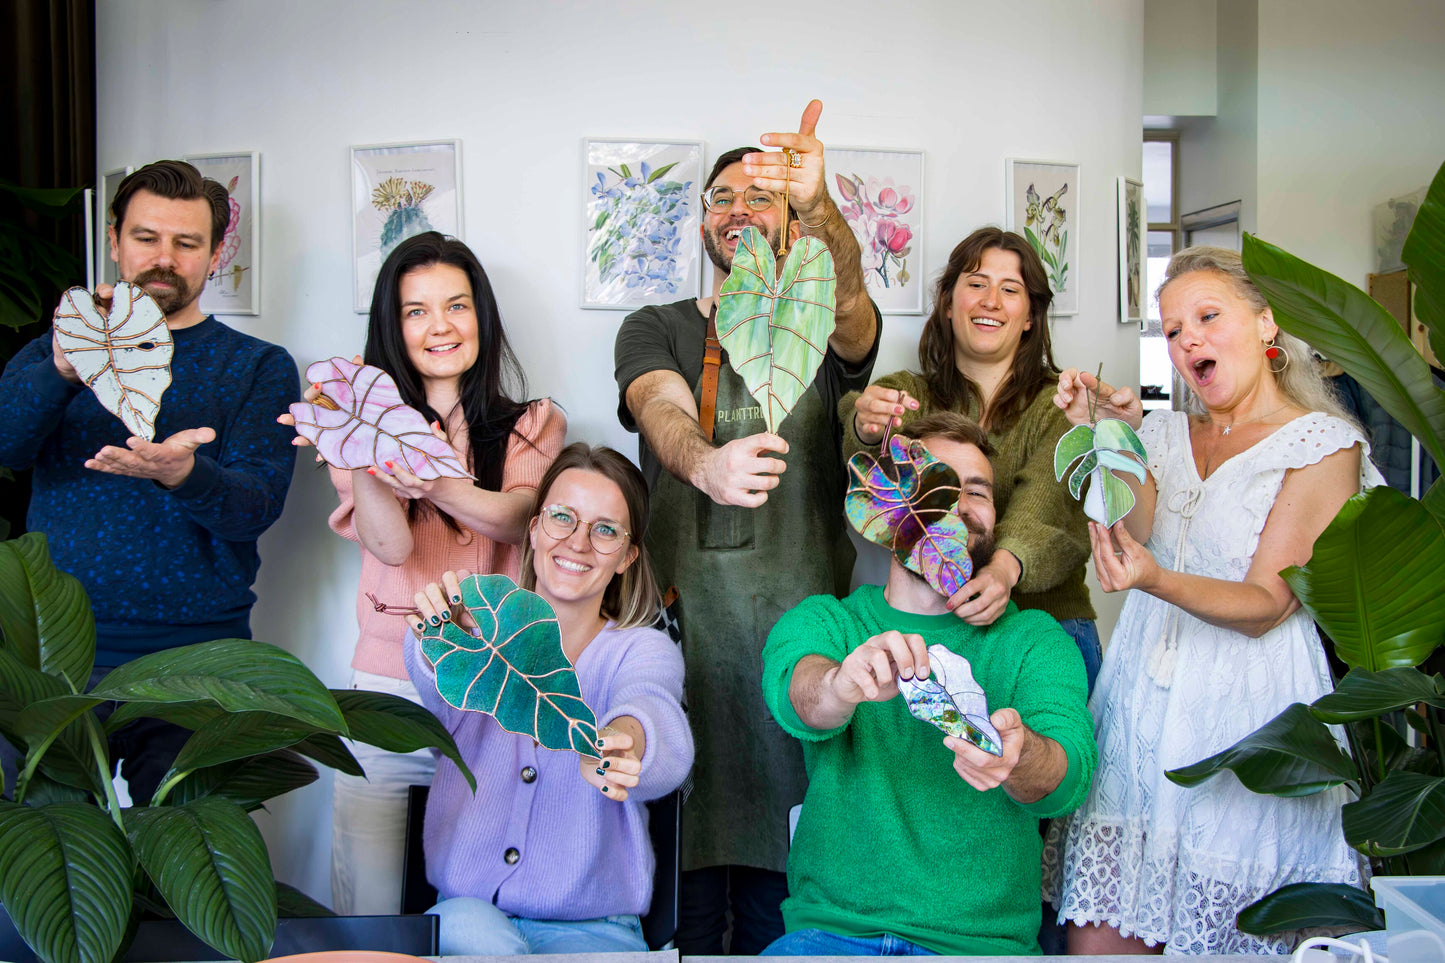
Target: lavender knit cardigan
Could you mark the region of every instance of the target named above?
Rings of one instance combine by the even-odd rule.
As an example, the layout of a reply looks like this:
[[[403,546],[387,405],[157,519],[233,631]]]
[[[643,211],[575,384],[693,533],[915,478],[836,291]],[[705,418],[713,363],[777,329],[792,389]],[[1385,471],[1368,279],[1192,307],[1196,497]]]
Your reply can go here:
[[[442,899],[467,895],[488,900],[510,915],[536,919],[577,920],[646,912],[650,902],[655,862],[648,835],[646,801],[661,797],[680,785],[693,763],[693,737],[680,704],[684,672],[681,651],[665,634],[649,628],[615,629],[610,621],[578,657],[576,668],[581,690],[602,726],[621,715],[639,719],[647,739],[639,783],[620,804],[583,780],[575,753],[543,750],[529,738],[504,731],[490,715],[451,708],[437,693],[434,674],[410,631],[405,642],[405,664],[425,706],[439,717],[455,739],[478,784],[475,797],[453,762],[440,758],[427,806],[424,839],[427,876]]]

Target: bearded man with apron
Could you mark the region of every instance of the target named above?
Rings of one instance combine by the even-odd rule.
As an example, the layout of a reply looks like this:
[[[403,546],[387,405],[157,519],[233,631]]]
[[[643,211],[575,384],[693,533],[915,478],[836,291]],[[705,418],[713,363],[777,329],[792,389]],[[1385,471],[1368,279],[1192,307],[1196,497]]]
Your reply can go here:
[[[811,134],[822,106],[814,100],[805,111],[799,133],[765,134],[763,143],[785,149],[773,154],[742,147],[719,157],[704,190],[703,240],[715,270],[712,297],[643,308],[625,319],[615,342],[620,422],[640,435],[640,463],[652,489],[648,543],[662,588],[675,587],[687,669],[686,700],[697,748],[692,784],[682,807],[682,870],[677,949],[685,955],[723,953],[729,911],[734,919],[729,953],[753,956],[784,932],[778,904],[786,894],[789,809],[804,798],[806,781],[800,747],[773,722],[761,698],[761,649],[778,617],[811,594],[847,595],[855,553],[847,537],[841,502],[847,485],[836,405],[843,395],[869,384],[878,344],[880,313],[864,291],[857,241],[823,185],[822,144]],[[760,408],[716,341],[714,307],[743,227],[757,227],[776,249],[786,225],[782,191],[786,185],[796,221],[786,221],[791,243],[804,232],[823,239],[835,261],[837,325],[817,374],[774,436],[769,434]]]

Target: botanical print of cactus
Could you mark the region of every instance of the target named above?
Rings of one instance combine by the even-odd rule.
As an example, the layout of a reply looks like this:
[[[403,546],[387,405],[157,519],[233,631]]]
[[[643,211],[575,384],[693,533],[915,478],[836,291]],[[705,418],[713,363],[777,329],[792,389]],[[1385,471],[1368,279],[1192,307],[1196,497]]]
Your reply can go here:
[[[372,206],[387,216],[380,235],[380,258],[385,259],[397,244],[409,237],[433,229],[422,204],[434,191],[433,185],[420,181],[408,181],[399,177],[389,177],[372,191]]]
[[[1067,288],[1070,265],[1067,259],[1068,232],[1067,227],[1067,212],[1062,202],[1070,185],[1066,182],[1047,199],[1042,199],[1034,184],[1030,183],[1026,192],[1026,203],[1024,233],[1026,238],[1047,268],[1050,286],[1056,296]]]
[[[617,298],[624,300],[676,294],[687,271],[681,246],[686,238],[681,228],[690,213],[692,181],[666,178],[677,162],[654,168],[643,160],[635,171],[626,162],[596,172],[588,203],[589,231],[587,258],[597,271],[598,299],[611,301]]]

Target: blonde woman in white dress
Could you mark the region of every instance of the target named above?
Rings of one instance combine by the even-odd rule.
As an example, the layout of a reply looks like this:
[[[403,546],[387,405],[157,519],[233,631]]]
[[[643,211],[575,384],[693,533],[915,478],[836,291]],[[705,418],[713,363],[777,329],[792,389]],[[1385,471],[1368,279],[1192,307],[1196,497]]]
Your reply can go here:
[[[1062,372],[1056,401],[1074,424],[1088,421],[1089,395],[1100,396],[1097,417],[1119,417],[1136,427],[1148,451],[1149,475],[1142,484],[1128,477],[1138,503],[1112,530],[1090,522],[1094,567],[1105,592],[1130,590],[1091,700],[1101,759],[1090,796],[1076,813],[1052,826],[1045,854],[1045,893],[1067,921],[1070,953],[1258,954],[1288,952],[1291,938],[1242,935],[1234,926],[1237,912],[1285,883],[1307,881],[1360,883],[1359,863],[1340,830],[1340,806],[1350,799],[1343,787],[1293,800],[1254,794],[1226,772],[1193,789],[1176,786],[1163,774],[1226,749],[1295,702],[1309,703],[1333,687],[1317,629],[1278,572],[1309,560],[1315,540],[1349,497],[1381,479],[1368,461],[1365,438],[1332,397],[1304,343],[1279,331],[1267,302],[1246,276],[1237,252],[1196,246],[1174,255],[1158,297],[1171,361],[1192,393],[1195,412],[1157,411],[1144,418],[1137,397],[1072,369]]]

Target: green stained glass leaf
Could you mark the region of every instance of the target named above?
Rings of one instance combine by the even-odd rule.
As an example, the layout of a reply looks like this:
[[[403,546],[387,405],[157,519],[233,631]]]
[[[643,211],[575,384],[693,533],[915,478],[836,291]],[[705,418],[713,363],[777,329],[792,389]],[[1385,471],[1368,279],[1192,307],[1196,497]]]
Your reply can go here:
[[[1134,430],[1127,423],[1114,419],[1103,419],[1092,425],[1078,425],[1066,432],[1057,443],[1054,458],[1056,477],[1060,482],[1073,464],[1078,463],[1068,481],[1071,495],[1078,499],[1087,479],[1090,483],[1083,500],[1086,516],[1110,527],[1127,515],[1136,502],[1133,492],[1115,473],[1122,472],[1134,475],[1143,483],[1146,475],[1147,452]]]
[[[557,617],[545,599],[519,587],[504,575],[474,575],[461,582],[462,601],[479,628],[475,637],[451,621],[427,627],[420,637],[422,653],[435,669],[438,692],[452,707],[491,714],[505,730],[533,738],[546,748],[596,755],[596,718],[582,697],[576,674],[563,649]]]
[[[835,326],[835,272],[832,257],[821,240],[806,236],[793,245],[779,273],[773,252],[757,228],[744,230],[734,256],[732,271],[719,293],[717,328],[730,363],[761,407],[769,432],[775,432],[811,383]]]

